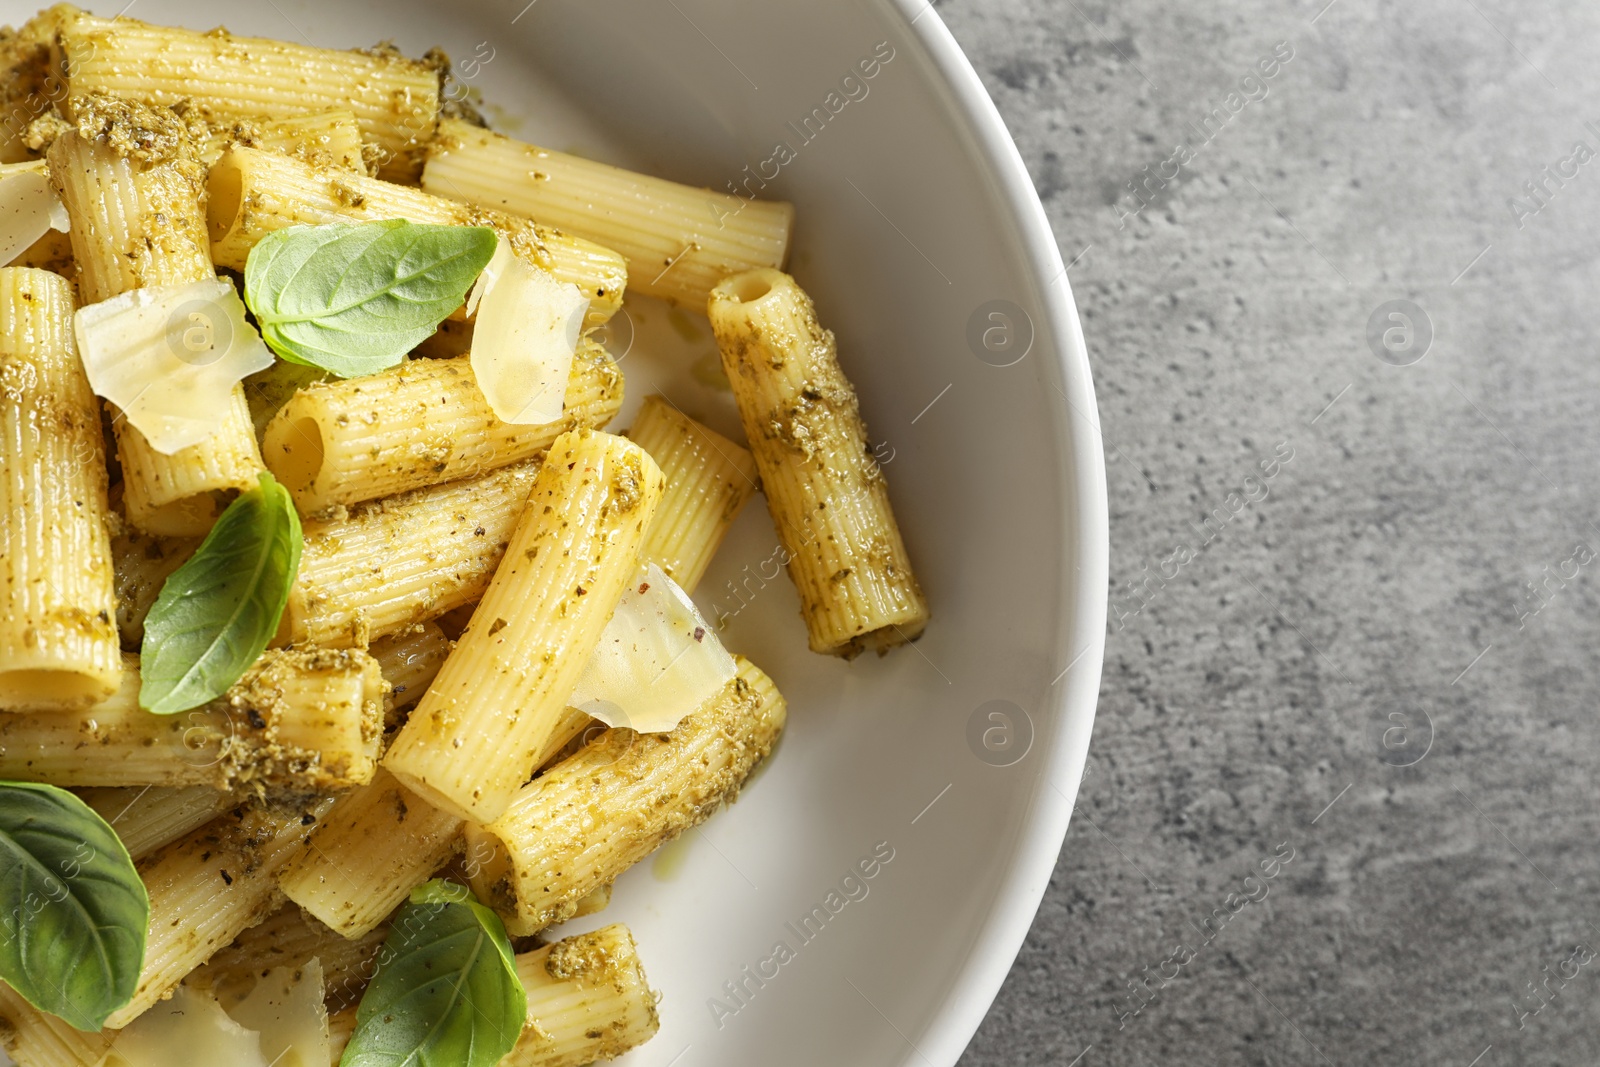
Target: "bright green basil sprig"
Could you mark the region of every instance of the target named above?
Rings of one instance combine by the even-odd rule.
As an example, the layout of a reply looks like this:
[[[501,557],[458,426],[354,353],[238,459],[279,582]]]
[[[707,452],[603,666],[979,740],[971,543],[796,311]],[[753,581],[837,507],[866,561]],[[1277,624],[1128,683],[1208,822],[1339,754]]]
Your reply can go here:
[[[512,949],[500,918],[457,883],[436,879],[416,888],[394,921],[379,957],[376,973],[359,1004],[356,1029],[340,1061],[340,1067],[493,1067],[515,1046],[527,1015],[526,995],[516,973]]]
[[[171,714],[197,707],[225,693],[259,657],[276,632],[298,569],[302,545],[301,525],[289,494],[270,474],[261,473],[259,487],[240,495],[223,513],[194,556],[169,576],[146,619],[141,650],[140,706],[156,714]]]
[[[245,298],[269,347],[284,359],[318,367],[345,378],[371,374],[401,363],[409,351],[433,333],[441,321],[462,304],[467,293],[496,250],[498,237],[490,228],[415,224],[400,219],[365,223],[291,227],[271,233],[250,250],[245,273]]]
[[[136,989],[143,960],[150,909],[147,891],[124,847],[108,824],[75,795],[50,785],[0,782],[0,943],[0,976],[30,1003],[82,1030],[99,1030],[108,1016],[128,1003]]]

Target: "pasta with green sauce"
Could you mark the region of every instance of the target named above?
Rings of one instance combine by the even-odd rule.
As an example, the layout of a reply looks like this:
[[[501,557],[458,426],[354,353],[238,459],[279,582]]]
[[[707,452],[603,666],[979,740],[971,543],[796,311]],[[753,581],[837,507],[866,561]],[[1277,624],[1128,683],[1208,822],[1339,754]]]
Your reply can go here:
[[[0,888],[0,1044],[21,1067],[135,1067],[181,1061],[371,1067],[401,1053],[474,1067],[574,1067],[619,1055],[656,1034],[659,1003],[643,968],[652,948],[621,923],[547,944],[530,939],[553,923],[606,909],[614,880],[654,850],[736,798],[783,731],[789,709],[771,676],[729,652],[689,598],[743,508],[763,487],[814,651],[847,657],[917,638],[929,615],[834,344],[785,266],[796,215],[791,204],[718,194],[506,138],[452,101],[449,60],[436,51],[412,59],[388,45],[352,51],[98,17],[61,4],[0,35],[6,125],[0,146],[0,560],[0,825],[31,890]],[[625,378],[602,327],[624,307],[631,291],[711,316],[748,441],[724,437],[658,394],[622,429]],[[471,991],[471,1004],[416,995],[440,977]]]

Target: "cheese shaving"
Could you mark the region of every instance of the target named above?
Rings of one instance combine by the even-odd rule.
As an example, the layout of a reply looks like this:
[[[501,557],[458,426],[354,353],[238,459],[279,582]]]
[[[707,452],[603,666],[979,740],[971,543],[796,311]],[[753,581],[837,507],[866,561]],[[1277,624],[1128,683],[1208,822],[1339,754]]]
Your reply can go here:
[[[209,992],[182,985],[166,1000],[158,1003],[122,1030],[98,1067],[171,1067],[175,1064],[224,1065],[231,1067],[268,1067],[269,1060],[262,1054],[260,1036],[231,1019]]]
[[[671,731],[684,718],[716,696],[737,674],[737,664],[711,630],[687,594],[654,563],[642,568],[620,601],[569,703],[609,725],[628,727],[646,733]]]
[[[492,260],[481,274],[467,301],[467,314],[475,317],[469,360],[481,391],[499,420],[514,424],[550,423],[560,417],[575,349],[589,302],[575,285],[562,282],[514,255],[502,239]]]
[[[259,1033],[261,1052],[273,1067],[325,1067],[330,1061],[329,1038],[323,971],[319,960],[314,958],[302,966],[273,968],[262,975],[249,995],[229,1012],[236,1022]]]
[[[0,165],[0,265],[10,264],[52,229],[64,232],[70,227],[67,213],[42,169],[37,164]]]
[[[169,455],[211,437],[223,424],[232,406],[231,390],[246,376],[271,366],[275,358],[245,317],[245,307],[229,279],[212,279],[187,285],[138,289],[78,310],[73,323],[79,352],[93,391],[117,406],[158,452]]]

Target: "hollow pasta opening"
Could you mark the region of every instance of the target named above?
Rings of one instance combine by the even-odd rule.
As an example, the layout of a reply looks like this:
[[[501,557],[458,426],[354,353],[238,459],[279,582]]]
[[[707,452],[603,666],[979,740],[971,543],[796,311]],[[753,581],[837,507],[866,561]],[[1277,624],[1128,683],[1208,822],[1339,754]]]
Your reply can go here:
[[[727,280],[725,290],[739,302],[746,303],[756,301],[768,294],[774,288],[766,271],[750,271]]]
[[[207,222],[210,237],[213,242],[221,241],[235,226],[241,213],[243,201],[243,179],[238,167],[225,159],[211,169],[208,190]]]

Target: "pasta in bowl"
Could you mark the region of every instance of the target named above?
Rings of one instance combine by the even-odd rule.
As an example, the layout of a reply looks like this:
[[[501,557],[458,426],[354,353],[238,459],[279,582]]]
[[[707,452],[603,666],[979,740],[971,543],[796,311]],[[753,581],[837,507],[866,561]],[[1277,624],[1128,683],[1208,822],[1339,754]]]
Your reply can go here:
[[[652,928],[650,912],[704,922],[705,907],[671,907],[680,856],[752,808],[798,742],[778,742],[807,706],[808,678],[892,680],[917,661],[954,686],[925,648],[944,611],[922,584],[917,524],[898,522],[887,441],[868,437],[855,371],[872,369],[835,337],[791,250],[808,217],[758,179],[716,191],[490,129],[443,54],[382,47],[354,53],[269,37],[203,33],[54,7],[15,31],[13,103],[40,110],[1,150],[0,194],[26,224],[0,284],[8,459],[0,672],[0,803],[33,891],[9,912],[0,1004],[6,1046],[18,1064],[169,1062],[174,1047],[208,1047],[217,1062],[377,1063],[416,1055],[469,1063],[580,1064],[625,1053],[672,1060],[660,1039],[688,1023],[723,1029],[903,853],[885,838],[739,976],[710,987],[675,973],[684,947]],[[799,607],[785,646],[761,630]],[[753,535],[771,546],[740,568]],[[654,966],[653,931],[670,971]]]

